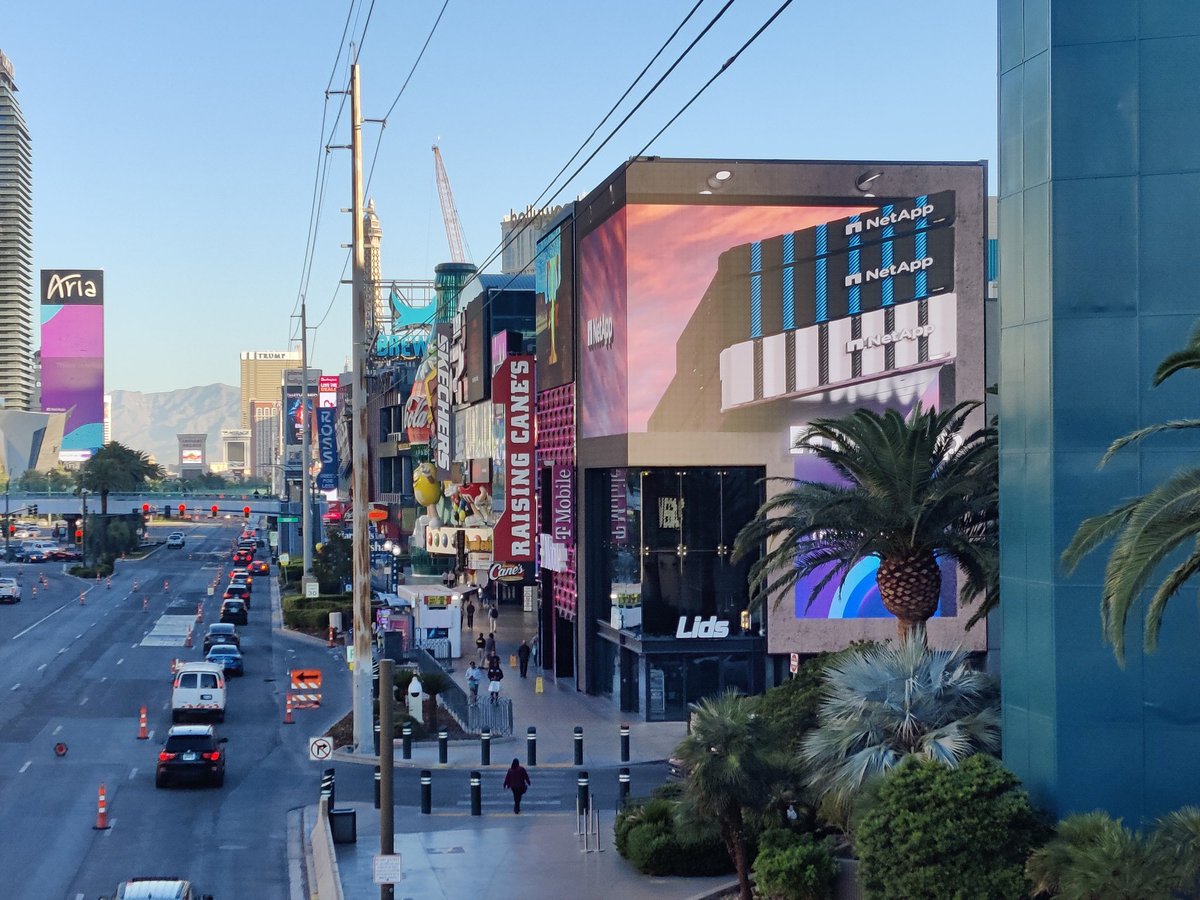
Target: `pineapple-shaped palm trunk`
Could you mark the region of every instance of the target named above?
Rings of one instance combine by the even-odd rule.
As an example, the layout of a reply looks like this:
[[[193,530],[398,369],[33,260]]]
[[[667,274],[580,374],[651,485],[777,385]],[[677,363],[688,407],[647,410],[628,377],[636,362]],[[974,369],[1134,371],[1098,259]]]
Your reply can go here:
[[[905,556],[884,558],[878,568],[876,579],[884,607],[897,618],[898,633],[901,638],[911,635],[924,639],[924,623],[936,613],[940,597],[942,578],[935,556],[929,551],[919,551]]]

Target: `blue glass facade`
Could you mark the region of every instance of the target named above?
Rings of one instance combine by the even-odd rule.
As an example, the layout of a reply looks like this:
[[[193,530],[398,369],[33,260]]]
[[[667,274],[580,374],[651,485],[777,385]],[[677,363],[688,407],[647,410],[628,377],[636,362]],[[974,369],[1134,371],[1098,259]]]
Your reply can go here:
[[[1058,559],[1081,520],[1151,487],[1183,464],[1195,464],[1200,444],[1195,434],[1176,433],[1124,452],[1099,473],[1095,466],[1112,439],[1143,425],[1197,414],[1198,374],[1182,374],[1153,389],[1150,374],[1167,353],[1181,347],[1200,312],[1200,292],[1183,282],[1195,266],[1196,241],[1188,213],[1200,204],[1200,5],[1191,0],[999,0],[999,134],[1000,348],[1004,760],[1025,782],[1035,800],[1060,815],[1103,807],[1131,825],[1200,799],[1200,652],[1200,619],[1192,585],[1171,604],[1156,654],[1141,653],[1140,608],[1131,618],[1126,669],[1121,670],[1101,638],[1099,596],[1106,554],[1095,553],[1068,579]]]

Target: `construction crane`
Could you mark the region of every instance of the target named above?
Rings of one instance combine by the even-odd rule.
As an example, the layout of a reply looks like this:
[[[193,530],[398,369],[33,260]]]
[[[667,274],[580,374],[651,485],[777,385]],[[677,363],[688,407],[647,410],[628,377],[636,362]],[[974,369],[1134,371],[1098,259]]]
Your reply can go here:
[[[460,225],[449,181],[438,146],[434,144],[432,148],[435,159],[435,171],[440,203],[450,250],[452,262],[469,262],[464,249]]]

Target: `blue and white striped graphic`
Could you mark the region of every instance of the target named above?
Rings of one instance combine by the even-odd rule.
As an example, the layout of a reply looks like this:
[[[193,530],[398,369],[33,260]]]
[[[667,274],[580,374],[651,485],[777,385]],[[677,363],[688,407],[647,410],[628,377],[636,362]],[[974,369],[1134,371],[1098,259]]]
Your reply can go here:
[[[893,236],[895,230],[893,225],[889,224],[882,229],[882,236],[886,242],[881,248],[881,266],[885,268],[890,267],[894,261],[894,247],[890,240]],[[891,279],[886,279],[881,286],[881,304],[885,307],[893,305],[894,299],[894,284]],[[890,204],[883,207],[882,212],[884,216],[890,216],[894,210],[894,206]]]
[[[825,255],[828,251],[828,229],[824,223],[815,227],[815,250],[816,256],[814,270],[815,319],[818,323],[828,320],[827,271],[827,260]]]
[[[795,260],[794,241],[794,233],[783,234],[782,251],[782,312],[783,318],[782,325],[784,330],[790,330],[795,328],[795,322],[794,273],[793,264]]]
[[[751,337],[762,337],[762,291],[761,282],[762,260],[762,247],[761,242],[752,242],[751,247],[750,277],[751,281]]]
[[[927,237],[926,232],[928,225],[927,220],[923,219],[917,223],[917,229],[914,235],[915,259],[924,259],[927,253]],[[915,296],[922,297],[927,296],[927,276],[924,270],[919,270],[914,277]],[[928,195],[922,195],[916,198],[915,204],[918,208],[924,206],[928,200]]]

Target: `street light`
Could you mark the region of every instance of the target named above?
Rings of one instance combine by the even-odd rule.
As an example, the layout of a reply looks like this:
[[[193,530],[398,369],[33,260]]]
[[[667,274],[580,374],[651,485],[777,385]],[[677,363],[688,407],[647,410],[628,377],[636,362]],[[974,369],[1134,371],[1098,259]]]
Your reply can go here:
[[[87,511],[87,496],[93,492],[86,488],[81,487],[80,492],[82,507],[81,523],[84,533],[84,540],[82,546],[82,564],[85,569],[87,566],[87,542],[88,526],[86,521]]]
[[[402,553],[402,549],[399,544],[394,544],[391,548],[391,552],[393,556],[392,567],[392,593],[396,594],[400,581],[400,562],[399,558]]]

